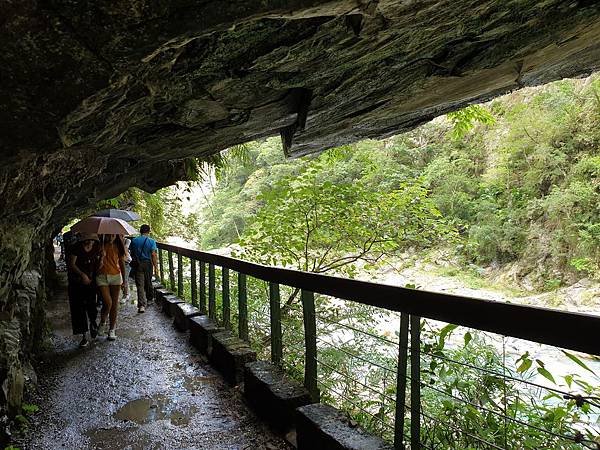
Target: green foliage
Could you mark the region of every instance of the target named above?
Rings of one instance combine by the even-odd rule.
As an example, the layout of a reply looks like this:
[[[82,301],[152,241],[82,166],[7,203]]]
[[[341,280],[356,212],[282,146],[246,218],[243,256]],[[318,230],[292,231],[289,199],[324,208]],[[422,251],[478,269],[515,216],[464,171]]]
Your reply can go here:
[[[494,117],[482,105],[471,105],[457,111],[447,114],[448,119],[452,122],[453,126],[452,135],[456,138],[461,138],[474,128],[476,122],[488,125],[493,125],[495,121]]]
[[[431,357],[423,370],[422,408],[426,418],[423,425],[422,437],[429,447],[452,448],[478,448],[483,441],[504,448],[514,448],[531,449],[546,448],[577,449],[582,447],[569,439],[562,439],[560,435],[570,437],[578,435],[592,441],[597,433],[592,427],[585,427],[579,424],[590,420],[591,405],[575,395],[563,398],[553,391],[534,392],[518,380],[530,381],[535,372],[548,381],[553,388],[562,388],[556,374],[552,374],[540,359],[534,359],[528,351],[515,361],[515,371],[504,362],[506,349],[500,350],[489,342],[483,333],[464,333],[464,346],[447,345],[449,336],[460,329],[453,325],[447,325],[440,329],[426,322],[422,325],[424,340],[421,351]],[[571,374],[561,377],[567,382],[569,390],[576,384],[583,396],[595,396],[599,392],[598,387],[582,380],[576,375]],[[567,356],[577,364],[594,374],[579,358],[565,351]],[[439,425],[440,420],[463,431],[458,435],[451,428]]]
[[[39,406],[34,404],[24,403],[21,406],[23,413],[27,415],[31,415],[39,411]]]
[[[19,414],[15,416],[15,421],[21,430],[27,429],[30,424],[29,420],[23,415],[21,414]]]
[[[553,291],[557,289],[562,286],[563,282],[561,279],[557,278],[550,278],[545,280],[544,285],[544,290],[549,291]]]
[[[496,117],[492,127],[473,127],[472,111],[449,114],[449,119],[462,139],[448,140],[441,137],[432,144],[436,149],[433,157],[423,172],[433,200],[447,220],[457,225],[464,239],[457,249],[470,261],[481,264],[521,261],[525,273],[534,270],[540,288],[559,287],[552,280],[566,280],[581,275],[597,278],[599,273],[600,211],[597,200],[600,193],[600,157],[598,153],[600,147],[599,78],[595,77],[583,82],[568,80],[555,83],[540,88],[526,90],[495,100],[489,108]]]
[[[285,160],[279,141],[275,139],[269,139],[265,141],[250,143],[231,152],[227,152],[224,157],[226,161],[221,170],[217,172],[214,182],[210,180],[207,192],[203,194],[205,198],[205,206],[202,211],[201,236],[198,242],[202,248],[214,248],[228,245],[239,240],[243,233],[247,223],[256,213],[260,206],[260,202],[257,197],[266,186],[276,182],[282,177],[296,172],[295,164]]]
[[[526,89],[497,99],[487,105],[472,105],[404,134],[381,141],[364,141],[329,150],[319,155],[286,161],[278,138],[236,146],[210,158],[208,162],[189,164],[190,177],[204,174],[204,182],[191,188],[168,188],[151,195],[135,189],[107,202],[105,206],[128,208],[133,206],[152,227],[158,237],[177,235],[195,241],[204,249],[228,246],[241,240],[248,244],[250,233],[256,233],[258,225],[251,225],[257,215],[266,219],[265,204],[271,209],[275,203],[269,196],[284,195],[285,183],[289,185],[286,200],[281,203],[287,213],[293,213],[290,203],[294,189],[306,197],[307,187],[301,192],[295,179],[306,179],[309,170],[318,170],[318,185],[331,195],[339,187],[342,203],[365,217],[367,212],[381,216],[384,224],[389,218],[380,206],[394,204],[390,194],[405,195],[406,186],[418,186],[441,214],[440,220],[458,231],[459,239],[453,239],[459,260],[480,265],[520,262],[520,275],[531,273],[539,288],[549,290],[583,276],[597,279],[600,275],[600,211],[597,200],[600,188],[600,79],[596,75],[586,80],[565,80],[537,88]],[[204,204],[202,211],[186,215],[182,214],[181,200],[199,190]],[[288,254],[285,258],[275,257],[279,262],[307,268]],[[428,245],[424,242],[409,244],[408,236],[403,236],[404,241],[395,247]],[[359,229],[338,219],[338,226]],[[294,230],[303,234],[296,216]],[[324,237],[317,234],[313,241],[317,246]],[[326,195],[321,195],[318,208]]]
[[[199,245],[204,248],[223,247],[241,240],[246,245],[251,241],[250,234],[266,234],[270,225],[289,235],[291,228],[300,235],[292,239],[286,257],[273,256],[275,263],[311,268],[316,258],[299,258],[304,229],[301,218],[291,205],[296,190],[303,198],[308,198],[308,172],[315,169],[318,183],[312,188],[333,195],[338,189],[342,203],[365,216],[367,212],[381,216],[384,224],[390,215],[372,204],[384,205],[392,192],[404,192],[407,186],[419,186],[441,214],[440,221],[458,230],[458,239],[443,240],[454,244],[459,257],[465,264],[490,265],[519,261],[522,267],[519,275],[531,274],[539,289],[552,290],[581,276],[600,277],[600,211],[597,200],[600,193],[600,82],[597,77],[584,81],[562,81],[539,88],[525,90],[497,99],[490,106],[473,105],[407,133],[381,141],[365,141],[329,150],[319,156],[285,160],[278,138],[251,143],[231,151],[206,195],[207,203],[198,220]],[[338,236],[350,229],[360,230],[356,223],[337,220]],[[262,231],[252,224],[257,215],[266,221]],[[373,203],[366,207],[359,201],[355,207],[351,195]],[[266,262],[266,247],[263,256],[258,249],[252,257]],[[427,245],[423,242],[410,244],[406,241],[396,248]],[[318,234],[310,238],[318,247],[323,237]],[[316,208],[322,208],[325,195],[320,195]],[[279,223],[279,218],[289,214],[291,220]],[[266,204],[273,216],[267,220]],[[299,181],[307,185],[300,190]],[[277,204],[274,196],[283,198]],[[282,212],[272,211],[276,205]]]
[[[417,183],[401,183],[398,188],[388,192],[375,192],[369,189],[360,181],[352,183],[333,183],[327,179],[330,160],[327,154],[324,159],[313,161],[300,175],[284,178],[262,194],[259,198],[263,203],[251,227],[247,228],[241,243],[245,257],[268,264],[294,267],[301,270],[316,272],[338,271],[351,275],[355,270],[355,263],[360,260],[373,264],[379,262],[383,256],[413,246],[429,246],[450,233],[439,212],[428,198],[427,190]]]
[[[589,257],[585,257],[583,258],[575,258],[570,260],[569,264],[573,267],[579,272],[583,273],[590,276],[594,276],[598,272],[599,268],[597,263]]]
[[[179,236],[191,240],[195,240],[195,233],[198,228],[198,213],[183,214],[182,203],[184,198],[190,199],[191,190],[194,185],[194,182],[182,182],[175,186],[162,189],[154,193],[149,193],[137,188],[132,188],[117,197],[100,203],[98,209],[108,208],[129,209],[138,213],[142,219],[131,224],[137,228],[143,223],[149,224],[155,237],[162,239],[168,236]]]
[[[443,326],[435,322],[421,321],[421,439],[425,447],[457,449],[502,447],[526,449],[557,448],[574,450],[582,447],[570,438],[577,436],[593,441],[597,436],[592,405],[600,392],[599,387],[574,374],[560,375],[550,372],[543,361],[526,352],[512,363],[507,360],[507,348],[482,333],[448,324]],[[395,315],[368,306],[317,298],[319,378],[322,401],[336,405],[349,413],[352,418],[372,432],[392,440],[396,388],[397,344],[381,326]],[[526,385],[523,381],[540,382],[541,376],[550,388],[568,390],[571,394],[564,397],[553,391]],[[588,366],[575,355],[564,352],[573,362],[595,376]],[[405,414],[405,435],[410,433],[410,417]],[[287,355],[288,362],[302,360],[297,353]],[[302,347],[286,347],[290,352],[303,352]],[[297,336],[295,327],[288,330],[290,337]],[[297,374],[303,368],[295,366]],[[410,399],[410,386],[406,395]]]
[[[22,436],[27,433],[29,428],[31,424],[30,420],[31,416],[38,412],[39,412],[39,406],[34,404],[22,403],[21,406],[21,413],[15,415],[10,427],[13,437],[17,437]],[[6,450],[19,450],[19,447],[14,446],[11,445],[3,448]]]

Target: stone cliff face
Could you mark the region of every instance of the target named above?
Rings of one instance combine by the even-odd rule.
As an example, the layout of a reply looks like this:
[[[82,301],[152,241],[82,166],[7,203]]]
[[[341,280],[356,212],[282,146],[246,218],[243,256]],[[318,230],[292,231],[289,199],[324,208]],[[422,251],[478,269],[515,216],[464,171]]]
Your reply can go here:
[[[389,136],[475,101],[481,101],[519,87],[587,73],[600,67],[600,4],[589,0],[503,0],[274,0],[236,1],[187,0],[173,1],[125,0],[99,1],[27,0],[3,3],[0,21],[0,129],[0,308],[0,403],[16,410],[21,398],[28,356],[34,344],[42,315],[45,256],[43,244],[68,217],[133,185],[152,190],[186,177],[185,158],[207,155],[245,141],[280,133],[287,154],[300,155],[364,138]]]

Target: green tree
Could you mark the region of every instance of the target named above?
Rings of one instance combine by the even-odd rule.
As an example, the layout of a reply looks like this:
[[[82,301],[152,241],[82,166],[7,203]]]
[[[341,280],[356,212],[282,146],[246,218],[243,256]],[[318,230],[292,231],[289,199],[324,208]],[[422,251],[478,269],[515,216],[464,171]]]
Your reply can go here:
[[[316,161],[298,176],[284,178],[271,189],[263,192],[261,199],[264,203],[252,225],[247,229],[241,241],[244,256],[267,264],[287,266],[302,270],[321,273],[333,271],[352,275],[356,268],[355,264],[361,260],[371,264],[379,262],[383,256],[411,247],[429,246],[452,233],[437,209],[427,196],[427,190],[418,183],[404,183],[397,189],[390,192],[375,192],[368,189],[360,182],[335,184],[321,177],[328,167],[321,161]]]
[[[456,138],[462,138],[474,127],[476,122],[488,125],[496,123],[494,118],[487,109],[480,105],[471,105],[459,110],[448,114],[447,116],[453,125],[452,135]]]

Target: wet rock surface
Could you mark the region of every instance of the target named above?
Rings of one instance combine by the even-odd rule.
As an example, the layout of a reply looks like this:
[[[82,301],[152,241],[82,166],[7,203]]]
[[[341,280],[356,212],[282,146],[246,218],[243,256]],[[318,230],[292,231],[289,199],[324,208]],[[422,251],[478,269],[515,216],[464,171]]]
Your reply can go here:
[[[283,440],[271,433],[242,402],[239,390],[230,388],[188,342],[187,335],[176,331],[156,306],[152,305],[145,314],[138,314],[134,304],[121,305],[116,341],[110,342],[101,336],[87,348],[78,349],[79,338],[71,334],[66,292],[61,291],[48,305],[48,316],[53,329],[51,349],[43,355],[38,365],[39,389],[31,401],[39,405],[40,412],[34,415],[27,439],[15,444],[26,449],[53,449],[57,448],[82,449],[154,449],[175,448],[198,449],[288,449]]]

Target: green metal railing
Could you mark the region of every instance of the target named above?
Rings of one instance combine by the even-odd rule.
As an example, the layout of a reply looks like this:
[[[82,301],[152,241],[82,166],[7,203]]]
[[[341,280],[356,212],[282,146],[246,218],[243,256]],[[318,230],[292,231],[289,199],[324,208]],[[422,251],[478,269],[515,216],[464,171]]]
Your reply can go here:
[[[594,418],[589,408],[600,408],[600,399],[542,385],[499,369],[495,370],[463,361],[453,360],[441,352],[428,350],[422,333],[423,319],[432,320],[594,355],[600,355],[600,317],[428,292],[265,266],[218,255],[159,243],[159,264],[161,281],[223,326],[236,331],[240,338],[250,342],[256,338],[248,329],[260,331],[262,344],[268,339],[271,362],[298,373],[298,361],[289,361],[283,348],[302,348],[304,356],[302,382],[316,402],[323,396],[357,411],[357,415],[370,418],[374,429],[394,442],[395,448],[454,448],[441,443],[439,435],[430,437],[431,430],[442,428],[447,431],[449,443],[458,436],[469,441],[472,448],[512,448],[508,431],[518,427],[547,435],[549,440],[564,440],[566,448],[600,448],[588,434],[568,432],[533,423],[507,410],[506,385],[521,383],[528,389],[544,390],[578,403]],[[505,399],[491,399],[491,404],[481,404],[439,387],[427,371],[439,364],[455,365],[466,373],[477,372],[493,382],[504,383]],[[428,410],[426,401],[434,395],[458,406],[473,409],[494,422],[504,423],[503,436],[483,437],[474,430],[462,428],[450,419],[446,420]],[[349,317],[337,320],[331,317],[331,303],[321,303],[322,298],[335,299],[343,312],[348,308],[364,308],[365,313],[397,319],[394,337],[386,337],[377,332],[362,329]],[[302,339],[292,340],[299,330],[286,330],[294,313],[302,322]],[[250,305],[249,288],[263,282],[265,290],[260,293],[259,303]],[[378,351],[380,361],[365,352],[368,340]],[[346,370],[330,358],[341,356],[351,369]],[[369,373],[381,373],[376,384],[369,380]],[[236,311],[232,314],[231,293],[235,289]],[[165,252],[169,273],[164,272]],[[282,306],[283,288],[288,299]],[[230,280],[230,272],[237,272],[237,276]]]

